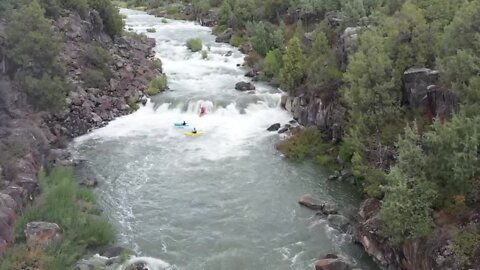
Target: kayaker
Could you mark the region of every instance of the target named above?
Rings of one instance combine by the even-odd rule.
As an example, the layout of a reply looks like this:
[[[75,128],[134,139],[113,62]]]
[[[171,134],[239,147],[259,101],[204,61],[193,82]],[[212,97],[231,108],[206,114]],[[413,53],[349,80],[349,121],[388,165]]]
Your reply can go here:
[[[200,112],[200,117],[204,116],[206,113],[206,108],[202,106]]]
[[[182,125],[185,126],[187,125],[186,121],[183,121]]]
[[[193,128],[192,132],[193,134],[197,134],[197,132],[196,128]]]

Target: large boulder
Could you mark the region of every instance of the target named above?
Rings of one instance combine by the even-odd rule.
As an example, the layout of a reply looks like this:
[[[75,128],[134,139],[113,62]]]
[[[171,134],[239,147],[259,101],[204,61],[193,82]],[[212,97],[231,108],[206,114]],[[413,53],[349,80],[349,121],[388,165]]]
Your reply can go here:
[[[267,127],[267,131],[276,131],[280,129],[281,125],[280,123],[278,123],[271,125],[268,129]]]
[[[234,32],[232,28],[228,28],[228,29],[223,32],[223,33],[216,37],[215,42],[220,43],[229,43],[232,36],[233,36]]]
[[[362,202],[360,206],[359,213],[360,217],[361,217],[366,220],[369,219],[378,213],[380,209],[380,202],[378,199],[372,198],[368,198]]]
[[[432,85],[437,85],[439,81],[439,73],[437,70],[433,70],[426,68],[410,68],[404,72],[403,76],[404,86],[404,95],[406,100],[411,108],[416,109],[422,107],[426,107],[428,104],[427,92],[427,88]]]
[[[305,194],[300,197],[298,203],[301,205],[313,210],[319,210],[321,214],[325,214],[325,215],[338,213],[337,212],[337,205],[334,203],[321,200],[315,197],[310,194]]]
[[[29,222],[24,232],[26,237],[27,242],[27,246],[31,248],[36,247],[46,247],[52,244],[56,243],[61,240],[61,229],[58,225],[54,223],[40,222]]]
[[[252,83],[248,82],[239,82],[235,85],[235,89],[241,91],[247,91],[254,90],[256,89],[254,85]]]
[[[348,264],[337,258],[333,258],[331,259],[321,259],[316,261],[315,264],[315,270],[352,270],[352,267]]]
[[[358,38],[361,32],[365,30],[365,27],[347,27],[344,31],[340,38],[339,46],[336,49],[337,58],[340,59],[341,69],[345,71],[348,65],[348,60],[350,55],[351,55],[355,52],[358,42]]]
[[[330,225],[334,228],[338,230],[343,232],[347,232],[349,231],[350,223],[349,219],[342,215],[336,214],[330,214],[332,215],[328,215],[327,219]]]

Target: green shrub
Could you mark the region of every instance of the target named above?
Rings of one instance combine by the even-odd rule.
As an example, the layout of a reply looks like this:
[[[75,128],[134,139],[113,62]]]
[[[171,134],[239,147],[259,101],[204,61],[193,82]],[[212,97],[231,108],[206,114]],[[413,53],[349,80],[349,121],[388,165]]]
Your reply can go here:
[[[134,38],[132,39],[139,40],[143,40],[147,38],[147,36],[143,33],[138,33],[131,31],[125,31],[124,34],[127,37]]]
[[[338,168],[338,164],[336,162],[335,158],[330,155],[328,153],[326,154],[321,154],[317,156],[316,160],[319,165],[325,168],[327,168],[333,170],[337,169]]]
[[[192,52],[196,52],[201,51],[203,46],[202,44],[202,40],[198,38],[194,38],[187,40],[186,44],[187,48],[191,50]]]
[[[235,47],[241,47],[245,42],[245,41],[242,37],[237,35],[233,35],[230,40],[230,44]]]
[[[102,70],[96,69],[88,68],[83,71],[81,76],[85,86],[89,88],[104,88],[108,86],[107,77],[106,79],[105,75]]]
[[[326,151],[328,146],[324,141],[321,134],[318,130],[312,128],[308,128],[292,136],[281,142],[277,145],[277,149],[283,153],[289,159],[295,161],[301,161],[307,158],[315,157],[317,155]]]
[[[110,51],[102,47],[101,44],[97,43],[92,43],[94,44],[91,44],[89,49],[85,57],[86,57],[87,64],[91,65],[97,69],[102,71],[104,76],[106,80],[110,79],[111,75],[111,72],[110,65],[112,61],[112,57]]]
[[[158,76],[150,83],[149,89],[148,87],[147,94],[150,96],[152,96],[157,94],[167,89],[168,85],[168,83],[166,75],[162,74]]]
[[[172,5],[168,7],[167,8],[166,10],[167,14],[171,15],[175,15],[179,13],[180,13],[180,11],[179,7],[175,5]]]
[[[353,145],[347,141],[346,142],[345,140],[341,142],[338,149],[338,155],[340,159],[344,162],[350,162],[352,158],[354,151]]]
[[[66,94],[69,88],[66,83],[64,79],[56,76],[52,77],[45,73],[40,79],[35,78],[30,75],[18,74],[16,78],[20,83],[22,85],[22,89],[28,94],[28,99],[37,109],[51,111],[58,111],[65,107]]]
[[[208,59],[208,51],[206,50],[202,50],[201,54],[202,52],[202,59]]]
[[[156,29],[154,28],[148,28],[145,30],[149,33],[155,33],[156,31]]]
[[[0,269],[47,269],[52,270],[71,269],[82,254],[86,253],[87,248],[92,248],[106,245],[112,243],[115,239],[115,232],[110,224],[98,217],[94,217],[84,212],[77,206],[77,202],[87,200],[91,202],[95,201],[92,192],[79,187],[74,178],[73,169],[65,167],[56,167],[47,175],[43,171],[39,173],[40,184],[42,192],[33,205],[28,207],[23,215],[18,219],[16,224],[17,244],[14,248],[9,250],[0,263]],[[39,220],[58,224],[63,229],[63,237],[60,243],[46,249],[28,250],[24,242],[24,230],[27,223]]]
[[[132,96],[131,95],[128,99],[127,105],[128,103],[130,110],[130,112],[136,111],[139,107],[139,103],[138,105],[139,100],[138,97]]]
[[[215,35],[219,35],[223,33],[227,30],[228,27],[225,25],[217,25],[217,26],[213,28],[213,34]]]
[[[154,68],[160,71],[161,73],[163,70],[163,65],[161,59],[157,58],[156,57],[153,61]]]
[[[89,6],[95,9],[99,12],[105,27],[106,32],[112,37],[116,37],[121,35],[123,31],[124,23],[122,17],[120,16],[118,8],[113,5],[110,0],[88,0]]]
[[[480,226],[477,224],[472,224],[460,230],[456,231],[454,238],[454,249],[456,255],[465,266],[470,262],[479,246],[480,246]]]

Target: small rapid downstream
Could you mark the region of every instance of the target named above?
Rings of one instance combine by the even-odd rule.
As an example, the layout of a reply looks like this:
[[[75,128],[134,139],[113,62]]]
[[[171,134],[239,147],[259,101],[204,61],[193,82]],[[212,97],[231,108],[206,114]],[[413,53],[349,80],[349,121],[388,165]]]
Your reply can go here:
[[[313,262],[322,255],[334,253],[362,269],[376,269],[360,247],[352,244],[350,237],[329,227],[325,219],[315,216],[314,212],[300,207],[296,202],[303,193],[312,193],[324,199],[338,202],[343,214],[353,213],[360,200],[355,193],[339,183],[327,182],[327,174],[311,164],[293,164],[284,159],[273,147],[280,138],[278,134],[266,132],[266,128],[273,123],[287,123],[292,117],[279,107],[281,92],[264,84],[258,83],[256,93],[245,93],[234,90],[235,83],[244,80],[245,71],[236,65],[243,63],[243,55],[236,49],[228,45],[215,43],[210,29],[191,22],[163,20],[138,11],[122,10],[126,16],[126,24],[136,32],[145,33],[147,28],[155,28],[157,33],[147,33],[157,41],[156,54],[163,62],[163,68],[169,79],[170,90],[154,98],[144,107],[134,113],[111,122],[108,126],[76,139],[72,146],[78,157],[88,160],[98,177],[100,184],[97,193],[104,213],[119,231],[119,243],[134,250],[143,256],[158,258],[171,264],[174,269],[237,270],[294,270],[313,269]],[[201,53],[191,53],[185,46],[186,39],[199,37],[209,49],[208,59],[202,59]],[[185,137],[184,130],[173,127],[173,123],[185,121],[207,134],[199,137]],[[208,114],[200,119],[198,113],[201,105],[208,107]],[[230,51],[234,53],[230,56],[225,55]]]

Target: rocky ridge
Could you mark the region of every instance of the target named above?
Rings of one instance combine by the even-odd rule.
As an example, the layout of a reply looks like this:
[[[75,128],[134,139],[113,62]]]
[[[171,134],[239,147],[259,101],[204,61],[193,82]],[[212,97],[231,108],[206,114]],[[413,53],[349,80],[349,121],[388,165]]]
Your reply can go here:
[[[53,22],[55,32],[64,39],[64,46],[60,58],[65,67],[68,81],[72,88],[66,101],[67,107],[62,112],[53,114],[35,111],[27,101],[25,94],[12,82],[10,66],[5,52],[5,20],[0,20],[0,150],[1,154],[0,159],[0,255],[14,243],[14,227],[17,216],[21,214],[26,205],[33,200],[40,191],[37,175],[38,171],[47,164],[69,165],[74,164],[67,150],[62,149],[70,139],[88,132],[104,125],[116,117],[127,114],[135,110],[138,102],[146,101],[145,92],[151,80],[163,72],[154,60],[154,40],[141,35],[132,34],[112,40],[105,32],[100,15],[94,10],[90,10],[84,18],[73,12],[64,11],[61,17]],[[95,45],[106,49],[112,60],[107,66],[111,77],[102,87],[86,87],[82,73],[88,65],[89,48]]]

